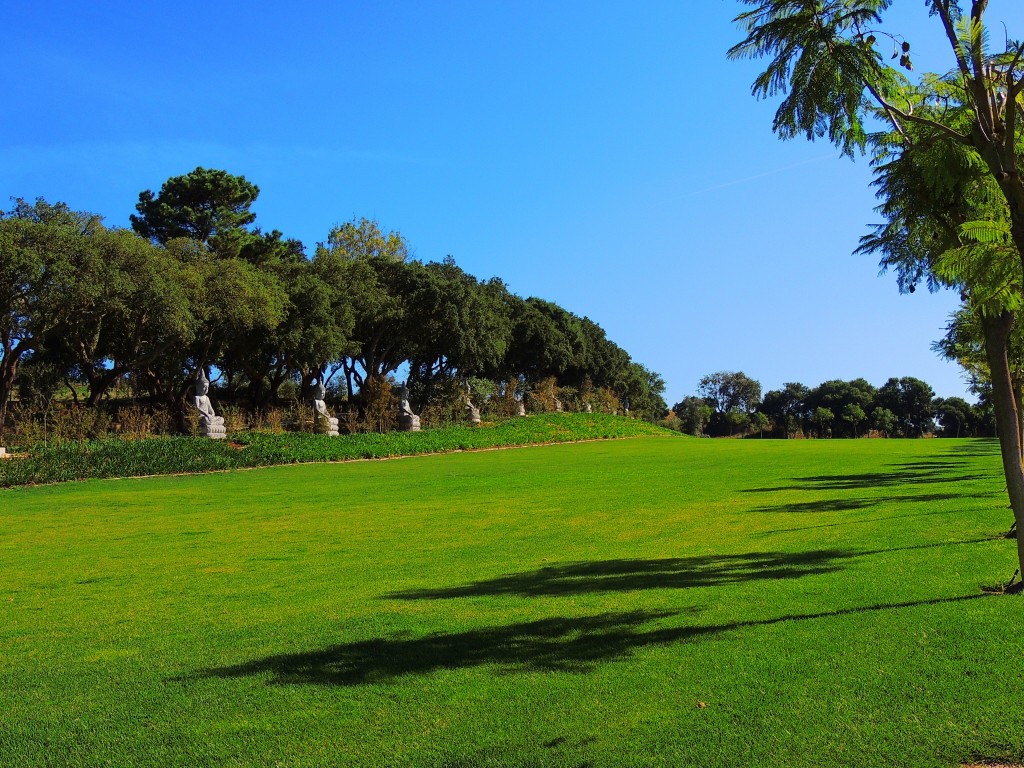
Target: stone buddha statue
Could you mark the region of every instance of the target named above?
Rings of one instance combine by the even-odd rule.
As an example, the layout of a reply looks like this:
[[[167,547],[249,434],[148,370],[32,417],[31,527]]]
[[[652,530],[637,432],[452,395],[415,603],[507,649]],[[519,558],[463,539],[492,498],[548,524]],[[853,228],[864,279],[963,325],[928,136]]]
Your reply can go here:
[[[479,409],[474,405],[470,397],[470,389],[467,387],[465,403],[467,414],[471,424],[478,425],[481,423],[481,418]]]
[[[313,399],[315,430],[318,433],[330,436],[339,436],[339,422],[338,418],[332,416],[328,410],[325,402],[326,390],[322,383],[318,382],[313,386]]]
[[[214,408],[208,394],[210,383],[201,368],[197,373],[194,386],[194,405],[200,416],[200,432],[203,436],[213,439],[224,439],[227,435],[223,417],[216,415]]]
[[[403,385],[400,390],[399,398],[400,400],[398,418],[399,429],[402,431],[420,431],[421,429],[419,416],[413,413],[408,397],[408,389],[407,385]]]

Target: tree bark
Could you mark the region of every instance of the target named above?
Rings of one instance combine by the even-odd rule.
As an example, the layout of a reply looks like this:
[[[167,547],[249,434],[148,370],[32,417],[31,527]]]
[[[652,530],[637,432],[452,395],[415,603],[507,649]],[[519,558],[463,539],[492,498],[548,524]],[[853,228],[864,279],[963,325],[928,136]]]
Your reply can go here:
[[[24,351],[20,344],[13,344],[4,338],[3,356],[0,360],[0,446],[4,436],[9,403],[13,394],[19,363]]]
[[[993,391],[993,401],[1001,454],[1008,495],[1018,531],[1024,531],[1024,466],[1019,425],[1020,421],[1007,353],[1010,332],[1014,319],[1014,313],[1005,310],[998,313],[982,317],[986,352],[991,371]],[[1024,574],[1024,535],[1017,535],[1018,564]]]

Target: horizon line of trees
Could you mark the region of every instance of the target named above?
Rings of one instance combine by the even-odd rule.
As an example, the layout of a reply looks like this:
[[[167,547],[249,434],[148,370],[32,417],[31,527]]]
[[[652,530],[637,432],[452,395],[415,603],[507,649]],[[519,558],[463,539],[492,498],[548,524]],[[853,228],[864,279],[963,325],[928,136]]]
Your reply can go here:
[[[873,433],[888,437],[916,438],[934,434],[943,437],[993,437],[996,433],[992,405],[983,388],[974,387],[980,401],[974,405],[959,397],[939,398],[927,383],[915,377],[891,377],[879,388],[862,378],[850,380],[832,379],[812,388],[798,382],[788,382],[780,389],[762,393],[761,384],[741,372],[720,371],[699,379],[697,392],[672,406],[676,429],[698,436],[739,436],[754,435],[776,437],[858,438]]]
[[[635,415],[653,419],[665,414],[664,381],[611,341],[597,323],[541,298],[515,296],[498,277],[482,281],[460,268],[451,257],[428,264],[413,258],[405,237],[363,217],[333,227],[308,257],[303,243],[257,226],[250,208],[260,190],[243,176],[199,167],[188,174],[167,179],[158,193],[142,191],[129,228],[106,227],[100,215],[74,211],[66,203],[15,199],[13,209],[0,214],[0,438],[6,425],[8,405],[17,392],[51,393],[68,386],[74,399],[92,407],[126,386],[133,400],[181,414],[198,370],[219,375],[219,392],[256,412],[279,404],[282,389],[304,393],[318,380],[360,412],[390,397],[395,373],[407,369],[412,404],[420,409],[444,393],[482,379],[521,397],[534,386],[550,380],[577,391],[602,390]]]

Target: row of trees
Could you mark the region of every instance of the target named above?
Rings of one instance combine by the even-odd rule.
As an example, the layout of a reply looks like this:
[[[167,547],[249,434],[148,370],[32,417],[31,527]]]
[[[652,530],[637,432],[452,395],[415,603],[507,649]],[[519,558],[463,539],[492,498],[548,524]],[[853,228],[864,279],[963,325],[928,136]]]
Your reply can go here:
[[[785,383],[781,389],[763,393],[760,383],[741,372],[716,372],[700,379],[697,394],[686,398],[672,407],[680,429],[694,435],[742,435],[754,432],[784,438],[802,436],[857,438],[871,431],[893,437],[919,437],[932,433],[946,437],[992,436],[995,428],[991,405],[983,400],[974,406],[961,398],[937,398],[928,383],[913,377],[890,378],[883,386],[877,388],[862,378],[851,380],[829,380],[812,389],[800,383]]]
[[[141,192],[131,229],[107,228],[99,216],[74,211],[65,204],[20,200],[0,218],[0,436],[8,403],[19,386],[52,391],[64,385],[89,405],[97,405],[116,384],[130,383],[132,393],[150,403],[179,410],[198,369],[221,375],[220,391],[234,394],[253,410],[275,405],[284,382],[295,382],[301,392],[317,379],[362,405],[405,365],[416,405],[424,406],[437,390],[474,378],[488,379],[520,391],[553,376],[560,384],[582,390],[605,388],[637,415],[661,416],[663,381],[607,338],[600,325],[546,300],[515,296],[500,279],[480,280],[462,270],[450,257],[437,264],[413,259],[404,237],[364,218],[335,226],[308,258],[302,243],[256,226],[250,207],[260,192],[249,180],[223,171],[200,168],[167,181],[158,192]]]

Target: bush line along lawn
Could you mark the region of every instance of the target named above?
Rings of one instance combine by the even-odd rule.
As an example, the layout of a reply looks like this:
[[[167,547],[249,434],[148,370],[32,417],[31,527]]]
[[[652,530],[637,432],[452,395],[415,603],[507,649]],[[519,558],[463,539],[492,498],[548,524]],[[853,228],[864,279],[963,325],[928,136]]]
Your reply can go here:
[[[229,442],[201,438],[163,437],[131,441],[115,439],[36,446],[24,457],[0,461],[0,487],[86,479],[190,473],[298,463],[380,458],[535,444],[632,437],[655,434],[678,435],[645,422],[606,414],[550,414],[514,419],[483,427],[452,427],[412,432],[367,433],[334,437],[297,433],[276,434],[240,433],[229,435]]]
[[[1021,598],[985,595],[979,586],[1010,576],[1015,544],[1000,537],[1009,525],[997,446],[992,441],[713,441],[643,438],[510,451],[461,453],[409,461],[314,464],[283,469],[13,488],[0,495],[0,766],[420,766],[438,768],[481,766],[773,766],[949,768],[970,762],[1019,763],[1024,756],[1024,613]]]

